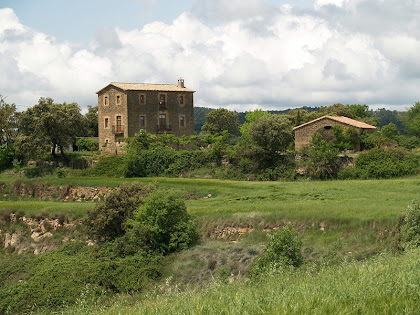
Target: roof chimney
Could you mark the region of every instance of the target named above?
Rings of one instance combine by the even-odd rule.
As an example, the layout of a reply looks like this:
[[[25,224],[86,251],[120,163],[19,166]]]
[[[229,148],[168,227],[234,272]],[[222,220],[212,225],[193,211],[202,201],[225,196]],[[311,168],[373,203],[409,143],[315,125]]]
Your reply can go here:
[[[184,84],[184,80],[180,77],[178,80],[178,87],[183,88],[185,88]]]

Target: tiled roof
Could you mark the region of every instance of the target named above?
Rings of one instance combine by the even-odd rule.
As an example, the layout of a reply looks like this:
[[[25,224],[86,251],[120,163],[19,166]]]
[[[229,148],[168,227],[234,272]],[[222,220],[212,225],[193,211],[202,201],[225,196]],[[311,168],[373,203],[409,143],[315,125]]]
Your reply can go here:
[[[344,116],[328,116],[326,115],[306,123],[298,126],[293,129],[294,130],[301,128],[307,125],[309,125],[317,121],[328,118],[329,119],[346,124],[350,126],[353,126],[357,128],[366,129],[376,129],[376,127],[363,122],[358,121]]]
[[[182,88],[177,85],[173,84],[159,84],[137,83],[129,83],[111,82],[111,83],[102,89],[97,92],[97,94],[98,94],[107,87],[112,85],[125,91],[129,90],[140,91],[159,91],[190,92],[194,92],[196,91],[186,88]]]

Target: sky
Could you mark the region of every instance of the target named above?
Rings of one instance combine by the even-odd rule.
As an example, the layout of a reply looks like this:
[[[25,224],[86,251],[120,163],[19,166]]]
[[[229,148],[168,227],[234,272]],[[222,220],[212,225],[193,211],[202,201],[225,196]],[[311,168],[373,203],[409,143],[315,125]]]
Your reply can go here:
[[[195,106],[222,107],[238,111],[244,111],[260,108],[266,110],[293,108],[304,106],[324,106],[336,103],[351,104],[366,104],[373,108],[405,110],[420,99],[420,0],[178,0],[118,0],[0,0],[0,94],[23,110],[37,103],[40,97],[51,97],[57,102],[76,102],[83,108],[97,103],[96,92],[111,82],[127,82],[176,84],[179,77],[184,78],[186,87],[195,90]]]

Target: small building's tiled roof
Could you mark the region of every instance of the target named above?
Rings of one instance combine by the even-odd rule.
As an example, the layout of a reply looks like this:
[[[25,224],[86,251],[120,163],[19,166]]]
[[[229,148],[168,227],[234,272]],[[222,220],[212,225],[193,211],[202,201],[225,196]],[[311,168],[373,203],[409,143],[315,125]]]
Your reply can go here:
[[[97,92],[98,95],[102,90],[112,85],[125,91],[131,90],[132,91],[157,91],[178,92],[190,92],[194,93],[195,91],[187,88],[183,88],[178,86],[179,85],[171,84],[159,84],[137,83],[129,83],[111,82],[111,83]]]
[[[299,129],[307,125],[309,125],[317,121],[328,118],[329,119],[349,125],[357,128],[366,129],[376,129],[376,127],[363,122],[358,121],[344,116],[330,116],[326,115],[316,119],[293,128],[293,130]]]

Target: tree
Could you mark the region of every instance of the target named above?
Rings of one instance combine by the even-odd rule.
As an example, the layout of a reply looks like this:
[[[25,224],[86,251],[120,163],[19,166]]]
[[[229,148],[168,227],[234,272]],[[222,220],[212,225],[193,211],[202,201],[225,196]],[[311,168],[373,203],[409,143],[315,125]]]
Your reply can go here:
[[[396,140],[396,139],[399,135],[399,131],[397,127],[394,123],[390,122],[390,123],[386,125],[381,128],[381,132],[383,136],[391,140]]]
[[[407,112],[404,117],[404,121],[408,134],[413,136],[420,137],[420,102],[416,102]]]
[[[353,115],[351,109],[347,106],[340,103],[337,103],[332,105],[320,108],[320,113],[323,113],[324,115],[343,116],[351,118],[353,118]]]
[[[91,137],[97,137],[98,135],[98,106],[92,106],[88,105],[88,111],[85,115],[86,125],[86,136]]]
[[[201,130],[204,133],[215,134],[219,134],[226,130],[228,131],[230,135],[235,136],[239,134],[239,127],[240,125],[237,113],[228,110],[223,108],[219,108],[210,112],[206,116],[206,121]]]
[[[7,104],[4,96],[0,94],[0,145],[4,144],[7,146],[9,146],[13,143],[17,133],[17,121],[16,104]]]
[[[292,127],[288,120],[280,115],[273,115],[268,117],[264,116],[257,119],[251,126],[249,132],[252,149],[253,153],[256,157],[262,169],[263,168],[270,167],[275,165],[279,158],[279,153],[285,151],[293,139],[293,134]]]
[[[258,118],[263,117],[269,117],[270,115],[269,113],[264,111],[260,109],[256,109],[256,110],[248,112],[245,117],[246,121],[241,127],[240,129],[242,136],[247,138],[249,135],[249,130],[252,125]]]
[[[153,185],[144,187],[138,184],[133,184],[131,185],[123,185],[112,191],[106,197],[105,202],[96,205],[95,209],[88,211],[85,223],[88,228],[88,231],[91,237],[99,241],[110,241],[125,234],[128,220],[133,218],[133,211],[141,204],[143,197],[156,188]]]
[[[84,120],[77,103],[63,104],[54,103],[52,98],[40,98],[39,103],[21,113],[19,121],[19,128],[20,134],[18,138],[16,149],[24,156],[35,158],[41,156],[51,147],[51,154],[56,158],[56,149],[60,150],[62,156],[66,159],[65,152],[65,148],[74,141],[75,137],[81,135],[83,123]]]
[[[353,104],[351,105],[347,105],[350,110],[351,113],[354,118],[367,118],[371,116],[368,105]]]
[[[340,159],[338,156],[339,150],[334,143],[331,142],[324,139],[321,134],[315,133],[312,138],[310,145],[304,150],[303,161],[304,165],[306,165],[307,175],[312,178],[319,179],[329,179],[336,178],[341,166]]]

